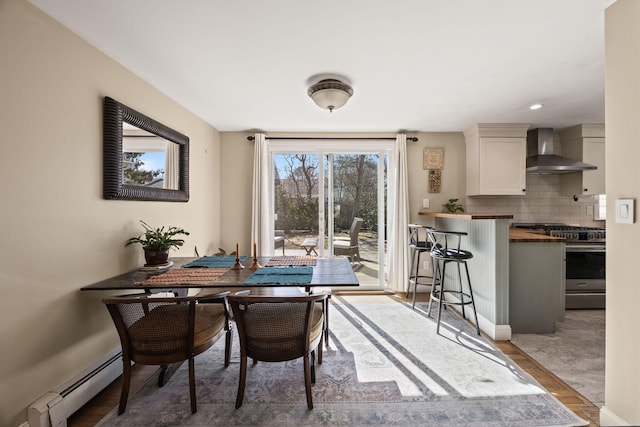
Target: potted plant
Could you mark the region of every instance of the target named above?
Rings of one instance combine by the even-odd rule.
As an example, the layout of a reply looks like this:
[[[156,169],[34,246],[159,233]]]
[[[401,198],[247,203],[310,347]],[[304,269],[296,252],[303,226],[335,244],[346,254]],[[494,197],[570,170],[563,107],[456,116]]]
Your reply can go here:
[[[126,242],[125,246],[137,243],[142,244],[145,254],[146,266],[159,265],[167,263],[168,259],[168,254],[170,249],[179,247],[184,244],[184,240],[176,237],[182,235],[188,235],[190,233],[181,228],[172,226],[168,227],[163,226],[158,228],[153,228],[143,221],[139,220],[145,230],[143,234],[131,238]]]
[[[444,209],[445,212],[449,212],[453,213],[458,212],[464,212],[464,209],[461,204],[457,204],[459,199],[455,198],[456,199],[449,199],[448,202],[442,205]]]

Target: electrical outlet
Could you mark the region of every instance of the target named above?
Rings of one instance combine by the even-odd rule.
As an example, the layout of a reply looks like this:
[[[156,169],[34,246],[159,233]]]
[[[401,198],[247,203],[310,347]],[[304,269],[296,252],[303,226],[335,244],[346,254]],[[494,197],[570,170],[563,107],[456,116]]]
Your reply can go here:
[[[429,261],[427,260],[425,260],[423,266],[424,269],[427,270],[429,269]]]
[[[593,216],[593,205],[587,205],[586,209],[588,217],[589,216]]]
[[[424,199],[423,200],[423,208],[429,208],[430,205],[429,200],[430,199],[426,198]]]

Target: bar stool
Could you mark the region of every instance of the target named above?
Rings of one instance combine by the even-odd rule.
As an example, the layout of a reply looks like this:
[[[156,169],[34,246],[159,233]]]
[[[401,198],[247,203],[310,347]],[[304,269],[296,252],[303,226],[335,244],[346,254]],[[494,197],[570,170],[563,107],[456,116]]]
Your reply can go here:
[[[433,277],[419,274],[421,262],[421,258],[423,254],[428,256],[431,249],[431,243],[429,242],[427,232],[421,233],[420,230],[426,230],[431,228],[418,224],[408,224],[409,238],[409,255],[411,259],[406,294],[405,298],[407,298],[413,284],[413,298],[412,307],[415,307],[417,285],[431,285]],[[431,280],[420,283],[420,279],[431,279]]]
[[[474,315],[477,333],[480,336],[480,330],[467,263],[466,261],[473,258],[473,254],[468,251],[460,249],[461,239],[468,234],[464,232],[456,232],[440,231],[429,229],[427,234],[431,244],[431,249],[430,254],[434,262],[434,266],[433,281],[427,315],[430,316],[431,312],[431,302],[438,302],[438,308],[436,333],[439,333],[442,307],[448,305],[460,305],[463,319],[466,319],[465,306],[470,304]],[[457,266],[458,274],[458,285],[457,289],[445,288],[445,272],[447,264],[454,262]],[[468,293],[463,290],[462,278],[460,266],[462,263],[465,269],[468,287]],[[454,295],[457,299],[453,301],[446,301],[446,293]]]

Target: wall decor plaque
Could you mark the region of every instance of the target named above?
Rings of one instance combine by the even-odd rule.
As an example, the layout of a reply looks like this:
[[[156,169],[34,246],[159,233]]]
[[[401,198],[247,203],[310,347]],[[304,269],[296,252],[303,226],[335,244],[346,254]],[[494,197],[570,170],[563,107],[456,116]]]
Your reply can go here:
[[[431,148],[425,147],[423,153],[423,169],[428,170],[442,170],[444,167],[444,148]]]
[[[438,193],[440,192],[441,184],[441,171],[439,170],[429,170],[428,181],[428,191],[431,193]]]

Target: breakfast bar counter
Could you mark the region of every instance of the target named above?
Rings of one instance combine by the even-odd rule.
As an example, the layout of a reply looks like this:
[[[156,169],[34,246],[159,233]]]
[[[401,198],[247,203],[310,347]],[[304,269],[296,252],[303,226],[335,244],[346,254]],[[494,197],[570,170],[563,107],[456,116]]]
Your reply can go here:
[[[564,255],[565,239],[551,236],[534,231],[509,227],[513,215],[503,214],[448,213],[420,211],[419,216],[435,218],[435,229],[449,231],[466,232],[461,247],[472,252],[474,256],[468,264],[481,329],[495,340],[509,340],[512,333],[552,333],[556,322],[564,319]]]
[[[452,218],[472,220],[473,219],[512,219],[514,215],[510,214],[497,214],[475,213],[458,212],[454,213],[450,212],[440,212],[420,211],[418,214],[422,216],[426,216],[440,218]]]
[[[468,261],[469,272],[473,288],[475,303],[478,316],[480,329],[494,340],[509,340],[511,336],[511,328],[509,322],[509,267],[510,221],[514,216],[510,214],[429,212],[423,210],[418,213],[423,217],[430,217],[434,219],[436,229],[446,231],[464,232],[468,234],[462,238],[461,248],[470,251],[474,257]],[[454,274],[455,269],[451,269],[446,273]]]

